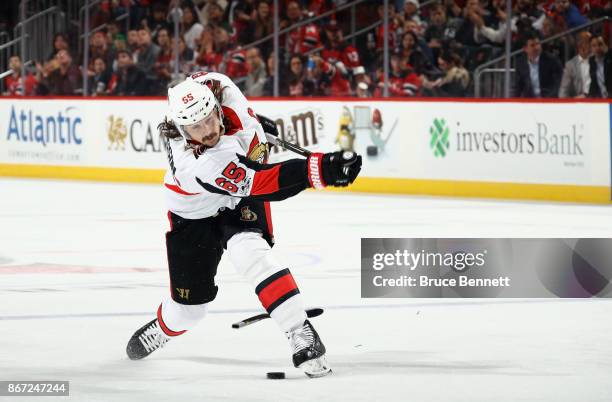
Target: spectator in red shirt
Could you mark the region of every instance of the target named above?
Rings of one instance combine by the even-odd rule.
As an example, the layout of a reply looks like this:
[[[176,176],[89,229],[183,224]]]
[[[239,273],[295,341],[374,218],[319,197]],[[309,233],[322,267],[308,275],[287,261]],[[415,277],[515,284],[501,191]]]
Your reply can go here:
[[[401,57],[397,54],[393,54],[390,58],[391,70],[389,76],[389,96],[404,97],[419,96],[422,84],[422,79],[413,71],[406,71],[402,68]],[[384,87],[384,76],[380,67],[377,71],[378,85],[375,91],[375,96],[382,96]]]
[[[388,16],[389,20],[389,48],[394,49],[397,45],[398,40],[397,35],[401,26],[401,22],[393,4],[389,4]],[[382,24],[377,28],[376,35],[376,49],[379,53],[383,51],[384,43],[384,25]],[[385,20],[384,19],[384,5],[380,5],[378,8],[378,15],[381,21]]]
[[[24,95],[29,96],[34,95],[37,83],[37,81],[33,74],[29,73],[26,74],[25,85],[25,95],[23,89],[23,83],[21,77],[21,72],[22,64],[19,56],[16,55],[9,58],[9,69],[12,70],[12,74],[4,78],[4,82],[6,90],[5,95],[16,96],[20,96]]]
[[[325,28],[325,33],[324,48],[321,53],[321,57],[328,62],[334,64],[338,62],[342,62],[347,71],[352,72],[357,67],[361,66],[360,56],[356,48],[344,41],[343,34],[341,30],[334,19]]]
[[[319,29],[316,25],[311,23],[292,30],[289,32],[288,45],[290,53],[299,53],[303,54],[319,46],[320,46],[320,34]],[[302,20],[304,12],[298,1],[294,0],[290,0],[287,4],[286,15],[288,17],[281,22],[281,29],[296,24]]]
[[[196,64],[201,71],[217,71],[222,61],[222,54],[218,52],[215,52],[214,30],[211,26],[207,26],[200,37],[200,44],[197,50],[196,59]]]

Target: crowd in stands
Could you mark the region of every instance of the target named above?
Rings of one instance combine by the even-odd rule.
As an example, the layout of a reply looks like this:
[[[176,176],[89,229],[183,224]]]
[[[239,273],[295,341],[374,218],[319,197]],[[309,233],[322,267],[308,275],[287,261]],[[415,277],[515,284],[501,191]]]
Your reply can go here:
[[[279,54],[275,54],[271,36],[274,30],[272,0],[103,0],[92,15],[91,26],[95,29],[89,40],[88,93],[93,96],[164,96],[168,84],[173,80],[177,58],[179,72],[183,74],[201,70],[221,72],[231,77],[249,97],[273,96],[275,61],[278,59],[279,95],[291,97],[328,96],[382,97],[384,89],[384,29],[382,23],[350,41],[344,37],[352,31],[347,9],[292,29],[295,24],[339,7],[347,0],[279,0],[280,29],[291,29],[280,36]],[[525,50],[515,61],[513,95],[519,97],[612,97],[612,56],[607,46],[610,42],[610,23],[603,23],[554,40],[544,41],[557,34],[612,14],[612,0],[514,0],[512,18],[506,18],[506,0],[442,0],[421,5],[418,0],[389,0],[389,95],[396,97],[432,96],[439,97],[464,97],[473,95],[473,72],[481,63],[503,56],[507,30],[511,30],[513,50]],[[14,73],[4,78],[5,95],[77,95],[83,92],[82,71],[83,50],[62,32],[53,38],[51,55],[28,70],[24,89],[21,78],[21,61],[18,56],[11,57],[9,67]],[[381,1],[365,1],[356,6],[357,27],[365,27],[383,20],[384,8]],[[115,19],[127,11],[129,15],[129,29]],[[175,17],[179,22],[179,36],[175,35]],[[175,44],[178,39],[178,59],[175,54]]]

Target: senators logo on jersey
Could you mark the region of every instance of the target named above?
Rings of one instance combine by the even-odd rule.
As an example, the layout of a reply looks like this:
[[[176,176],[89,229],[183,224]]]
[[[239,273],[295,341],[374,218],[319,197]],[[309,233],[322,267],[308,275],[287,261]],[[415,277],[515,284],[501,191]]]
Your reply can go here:
[[[253,148],[249,153],[247,158],[258,163],[263,164],[267,159],[268,153],[268,149],[267,144],[260,143],[254,147]]]

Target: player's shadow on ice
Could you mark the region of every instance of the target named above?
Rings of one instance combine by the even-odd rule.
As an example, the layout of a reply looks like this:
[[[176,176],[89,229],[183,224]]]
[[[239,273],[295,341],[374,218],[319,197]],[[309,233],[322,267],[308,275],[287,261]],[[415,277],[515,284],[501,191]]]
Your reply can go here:
[[[237,359],[202,356],[195,356],[183,357],[178,356],[174,357],[169,357],[159,358],[156,360],[179,361],[186,361],[211,365],[226,366],[254,366],[283,365],[288,364],[289,360],[282,361],[282,359],[272,360],[251,360]]]
[[[349,375],[370,374],[374,372],[386,372],[391,375],[406,374],[419,374],[428,373],[440,375],[454,374],[477,375],[530,376],[562,376],[570,374],[565,372],[547,370],[541,367],[530,367],[523,365],[517,365],[515,361],[450,360],[446,359],[440,354],[420,352],[396,351],[368,352],[356,355],[329,355],[328,359],[336,375]],[[431,355],[425,362],[424,355]]]

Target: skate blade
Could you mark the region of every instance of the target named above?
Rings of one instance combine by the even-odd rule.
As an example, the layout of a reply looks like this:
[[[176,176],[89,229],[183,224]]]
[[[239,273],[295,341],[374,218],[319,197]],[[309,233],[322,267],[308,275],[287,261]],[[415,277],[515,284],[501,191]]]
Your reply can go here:
[[[299,367],[308,377],[313,378],[317,378],[325,376],[331,374],[332,372],[331,368],[327,362],[325,356],[315,359],[309,360],[303,363]]]

